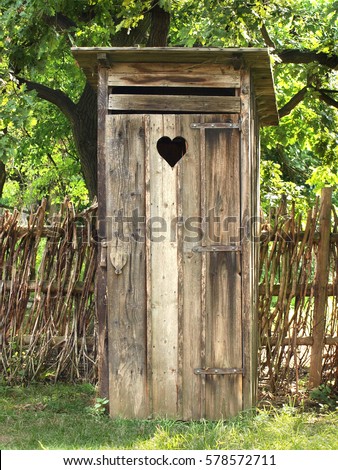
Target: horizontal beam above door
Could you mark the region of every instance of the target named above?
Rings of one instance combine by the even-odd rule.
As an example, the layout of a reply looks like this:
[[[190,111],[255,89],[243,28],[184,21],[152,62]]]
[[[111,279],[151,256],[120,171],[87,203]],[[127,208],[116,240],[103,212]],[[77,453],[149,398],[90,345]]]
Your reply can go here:
[[[112,111],[120,111],[129,112],[133,111],[156,112],[174,112],[179,113],[190,112],[205,113],[230,113],[232,114],[240,112],[240,97],[232,96],[181,96],[174,95],[170,96],[162,95],[144,95],[122,94],[111,94],[109,97],[108,109]]]

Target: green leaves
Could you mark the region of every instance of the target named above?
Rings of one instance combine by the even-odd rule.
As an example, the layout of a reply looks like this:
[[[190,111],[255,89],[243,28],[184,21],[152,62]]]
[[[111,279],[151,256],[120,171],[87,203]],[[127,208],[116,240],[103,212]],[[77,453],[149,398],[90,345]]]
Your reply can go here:
[[[324,184],[336,184],[338,111],[334,104],[338,99],[337,67],[323,60],[338,55],[338,2],[330,0],[276,0],[272,2],[261,0],[158,0],[157,4],[171,13],[170,45],[189,47],[263,47],[274,45],[272,52],[278,108],[292,103],[277,128],[265,128],[262,137],[262,158],[267,166],[262,174],[262,187],[269,200],[273,200],[273,190],[279,198],[283,188],[290,197],[299,194],[310,197]],[[145,44],[149,33],[150,15],[156,3],[151,0],[124,0],[119,2],[108,0],[15,0],[2,0],[0,7],[0,46],[2,50],[0,61],[0,159],[7,162],[7,169],[13,181],[20,181],[20,187],[34,188],[34,198],[51,190],[56,199],[65,190],[83,201],[86,197],[69,123],[53,106],[45,104],[32,93],[14,83],[9,77],[19,76],[65,92],[75,103],[81,98],[85,79],[70,53],[70,46],[100,46]],[[299,55],[286,63],[284,51],[314,52],[311,58]],[[20,189],[20,196],[25,203],[34,199]],[[50,171],[50,182],[42,169],[38,169],[37,161]],[[291,100],[304,88],[303,98],[295,103]],[[269,178],[275,181],[275,186],[269,187]],[[21,164],[33,172],[23,171]],[[36,182],[41,171],[41,184]],[[324,54],[320,63],[318,54]],[[132,34],[140,29],[140,34]]]

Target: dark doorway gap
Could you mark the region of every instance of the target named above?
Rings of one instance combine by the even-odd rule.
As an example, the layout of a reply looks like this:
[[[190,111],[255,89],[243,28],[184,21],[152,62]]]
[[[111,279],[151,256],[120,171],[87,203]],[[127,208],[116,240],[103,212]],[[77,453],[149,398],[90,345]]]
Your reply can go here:
[[[124,94],[147,95],[164,95],[169,96],[173,95],[192,96],[236,96],[236,88],[215,88],[193,87],[146,87],[110,87],[110,94]]]

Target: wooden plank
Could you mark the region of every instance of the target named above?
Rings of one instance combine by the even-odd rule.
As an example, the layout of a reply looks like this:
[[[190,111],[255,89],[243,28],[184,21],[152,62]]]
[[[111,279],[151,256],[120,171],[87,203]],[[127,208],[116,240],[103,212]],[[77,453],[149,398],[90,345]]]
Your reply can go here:
[[[245,370],[245,375],[243,381],[243,408],[248,409],[252,407],[255,393],[256,385],[255,371],[252,367],[252,362],[255,351],[254,339],[256,335],[254,328],[258,327],[253,323],[254,315],[252,301],[253,296],[252,249],[252,245],[248,231],[248,223],[250,222],[252,213],[252,166],[251,125],[251,110],[250,105],[251,101],[251,92],[250,75],[248,71],[244,70],[242,72],[241,101],[242,112],[241,115],[242,123],[240,159],[241,163],[241,226],[243,227],[242,240],[242,311],[243,333],[243,366]]]
[[[162,157],[157,153],[156,144],[159,138],[165,135],[175,138],[175,115],[151,115],[150,128],[150,191],[151,257],[149,269],[151,270],[151,299],[152,339],[152,384],[153,414],[173,418],[177,417],[178,343],[178,270],[176,231],[172,224],[177,218],[177,194],[176,190],[177,180],[177,167],[172,169]]]
[[[251,216],[250,229],[251,251],[252,273],[252,298],[251,337],[251,345],[252,349],[251,358],[251,394],[250,403],[243,399],[243,406],[248,408],[255,406],[257,400],[258,378],[258,339],[258,314],[260,266],[260,242],[259,244],[261,230],[260,191],[260,150],[259,127],[259,123],[255,96],[251,92],[250,104],[251,108],[250,123],[250,143],[252,154],[251,201]]]
[[[134,63],[130,64],[120,63],[116,63],[111,66],[108,79],[108,86],[155,86],[188,87],[192,86],[197,87],[235,88],[240,86],[240,73],[232,67],[221,64],[210,64],[206,65],[202,64],[162,63]]]
[[[144,126],[145,137],[145,203],[146,225],[146,307],[146,313],[147,317],[146,324],[147,365],[147,385],[149,409],[151,416],[153,409],[152,371],[152,312],[152,296],[151,298],[152,286],[151,257],[151,234],[149,221],[151,220],[151,198],[150,189],[151,167],[151,156],[153,152],[153,148],[154,142],[151,141],[151,130],[150,116],[145,114],[144,118],[145,128]]]
[[[183,229],[183,290],[182,294],[183,300],[183,314],[182,318],[183,346],[182,380],[183,386],[183,413],[182,417],[184,420],[199,419],[205,414],[202,408],[202,380],[194,374],[194,368],[198,367],[204,360],[203,356],[202,339],[203,322],[201,308],[201,281],[202,257],[191,250],[200,243],[201,228],[200,213],[201,209],[200,166],[200,130],[190,128],[191,121],[200,122],[201,116],[181,115],[181,129],[177,132],[187,140],[188,150],[182,161],[181,167],[182,205],[182,213],[185,221]]]
[[[147,62],[152,63],[182,63],[227,64],[239,61],[243,59],[249,66],[253,66],[257,69],[261,69],[270,70],[270,64],[269,56],[267,48],[208,48],[164,47],[72,47],[72,53],[81,66],[93,66],[97,61],[98,54],[106,53],[108,61],[111,65],[115,63],[143,63]]]
[[[206,368],[242,368],[242,338],[240,253],[224,252],[207,253],[206,302]],[[207,243],[227,245],[233,243],[240,243],[240,179],[239,156],[239,129],[205,129],[206,161],[206,211],[208,215],[208,232]],[[237,374],[226,376],[206,376],[206,418],[211,419],[218,419],[235,415],[242,407],[242,376]],[[210,116],[207,121],[215,120],[218,116]],[[239,117],[233,116],[233,120]]]
[[[98,151],[97,155],[98,173],[98,207],[97,214],[98,224],[97,228],[100,245],[99,246],[98,260],[102,260],[105,256],[106,228],[106,162],[105,158],[106,154],[106,131],[107,97],[107,77],[108,73],[107,69],[100,67],[99,72],[98,107]],[[109,389],[108,348],[107,306],[107,294],[106,290],[107,274],[106,260],[98,265],[96,275],[95,291],[96,303],[96,312],[98,324],[98,388],[100,398],[109,398]]]
[[[329,261],[330,247],[331,214],[332,198],[332,188],[323,188],[321,194],[321,203],[319,221],[320,241],[318,246],[317,263],[314,285],[314,292],[315,296],[313,318],[313,344],[311,352],[309,375],[309,388],[315,388],[321,384],[322,374],[322,359],[324,342],[326,318],[327,296],[327,286],[329,278],[329,269],[330,265]]]
[[[184,243],[183,237],[184,233],[183,222],[183,194],[184,188],[182,166],[183,161],[181,159],[181,164],[176,165],[177,177],[176,197],[177,205],[177,220],[176,227],[177,249],[177,257],[178,279],[177,291],[178,307],[177,315],[178,317],[178,334],[177,339],[178,343],[177,352],[177,414],[181,419],[183,416],[183,372],[184,350],[185,345],[184,342],[184,269],[183,265],[184,257],[184,251],[183,247]],[[176,114],[175,119],[175,136],[181,136],[185,133],[181,125],[182,116]]]
[[[187,96],[173,95],[169,96],[161,95],[144,95],[122,94],[111,94],[109,97],[109,110],[118,111],[128,111],[132,110],[136,111],[153,112],[195,112],[200,113],[204,112],[240,113],[240,101],[239,97],[233,96]]]
[[[109,135],[107,159],[107,211],[112,220],[112,233],[108,245],[109,259],[108,263],[109,329],[109,362],[110,366],[109,383],[110,413],[112,417],[139,418],[146,418],[149,414],[147,395],[146,318],[145,279],[145,242],[143,218],[145,201],[144,186],[144,126],[142,116],[108,116]]]
[[[202,238],[201,245],[206,247],[207,231],[207,180],[206,157],[206,149],[205,128],[200,128],[200,143],[199,147],[200,161],[200,189],[201,193],[200,200],[200,211],[202,222]],[[206,345],[207,336],[206,332],[207,314],[206,296],[207,270],[207,254],[203,251],[201,254],[201,280],[200,284],[201,294],[200,304],[201,312],[201,338],[200,367],[206,368],[207,364]],[[201,418],[206,418],[206,380],[205,376],[201,376]],[[205,118],[204,115],[200,122],[204,122]]]
[[[225,76],[229,75],[236,78],[233,79],[240,85],[240,70],[235,70],[233,66],[220,63],[218,64],[206,63],[188,63],[172,61],[173,62],[152,61],[154,62],[115,62],[110,65],[110,72],[108,78],[108,84],[111,85],[115,75],[124,74],[131,74],[129,75],[146,73],[155,74],[178,74],[195,76],[199,76],[204,74],[209,74]]]

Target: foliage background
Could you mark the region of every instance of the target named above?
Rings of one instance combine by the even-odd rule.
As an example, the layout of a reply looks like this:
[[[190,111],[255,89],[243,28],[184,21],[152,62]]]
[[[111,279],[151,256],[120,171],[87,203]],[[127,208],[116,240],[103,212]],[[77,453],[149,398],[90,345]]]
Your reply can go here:
[[[190,47],[269,47],[272,58],[277,100],[281,118],[279,127],[264,129],[262,133],[262,206],[265,211],[284,194],[289,199],[297,200],[300,210],[305,210],[323,185],[338,186],[337,87],[338,2],[330,0],[252,0],[248,1],[222,0],[146,0],[51,0],[2,0],[0,8],[0,198],[0,204],[29,209],[47,195],[51,206],[62,201],[66,193],[82,209],[95,194],[95,185],[88,176],[95,172],[96,146],[88,144],[85,139],[95,135],[95,105],[83,104],[90,101],[84,76],[71,55],[70,46],[99,46],[162,45]]]

